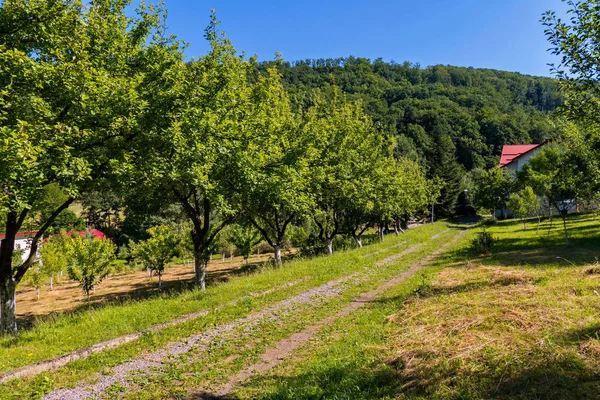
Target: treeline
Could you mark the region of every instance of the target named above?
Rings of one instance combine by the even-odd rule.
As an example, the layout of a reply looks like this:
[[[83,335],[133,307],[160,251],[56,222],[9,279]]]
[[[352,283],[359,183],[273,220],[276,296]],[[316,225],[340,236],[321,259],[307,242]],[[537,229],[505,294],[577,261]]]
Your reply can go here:
[[[465,189],[469,189],[470,171],[476,169],[487,169],[497,165],[504,144],[537,143],[559,135],[550,115],[563,102],[556,80],[494,70],[466,68],[440,65],[425,68],[406,62],[401,64],[361,58],[348,58],[309,60],[277,64],[289,91],[300,98],[312,89],[336,86],[353,99],[360,99],[379,130],[395,138],[398,145],[395,151],[400,155],[418,161],[426,169],[429,179],[438,176],[446,183],[439,207],[442,214],[464,213],[467,199],[461,198],[457,208],[456,200]],[[260,64],[263,70],[275,65],[272,61]]]
[[[301,95],[286,89],[279,67],[260,70],[254,60],[240,56],[218,28],[214,14],[205,35],[210,44],[209,53],[191,62],[184,59],[182,43],[167,33],[161,8],[140,6],[136,18],[125,15],[126,1],[98,0],[86,7],[78,2],[37,2],[6,0],[0,8],[0,188],[0,211],[5,233],[0,246],[0,332],[16,332],[15,299],[16,287],[28,273],[39,272],[37,253],[43,238],[53,230],[69,229],[68,224],[56,222],[76,200],[82,200],[86,217],[121,229],[126,223],[135,230],[148,227],[145,243],[129,246],[136,257],[160,275],[173,247],[168,224],[184,224],[190,241],[197,286],[205,288],[206,265],[222,230],[233,224],[258,232],[273,250],[274,262],[281,263],[281,252],[292,226],[309,222],[324,251],[332,253],[334,238],[345,233],[360,247],[363,232],[377,223],[381,237],[389,225],[399,232],[411,217],[424,213],[444,189],[437,179],[428,180],[421,164],[403,155],[396,143],[365,112],[363,102],[349,98],[335,86],[307,91]],[[64,239],[68,275],[79,282],[86,295],[107,275],[116,247],[102,239],[78,235]],[[24,227],[35,231],[27,255],[18,254],[14,241]]]

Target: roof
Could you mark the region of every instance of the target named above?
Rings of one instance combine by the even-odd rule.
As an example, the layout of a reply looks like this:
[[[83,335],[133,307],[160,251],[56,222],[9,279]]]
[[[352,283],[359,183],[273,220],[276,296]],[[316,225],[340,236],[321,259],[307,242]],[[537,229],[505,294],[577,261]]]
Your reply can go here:
[[[103,239],[106,237],[104,233],[96,229],[91,229],[86,232],[89,232],[93,238]],[[39,232],[35,231],[30,232],[18,232],[16,235],[16,239],[23,238],[27,238],[35,236]],[[68,235],[78,234],[85,237],[86,231],[71,231],[66,233]],[[0,240],[5,238],[7,236],[4,234],[0,234]]]
[[[74,231],[68,232],[65,234],[70,235],[78,234],[85,237],[87,231],[94,238],[100,239],[104,239],[105,238],[105,234],[97,229],[87,229],[89,230],[79,231]]]
[[[33,231],[29,232],[19,232],[17,233],[15,238],[18,239],[23,238],[27,238],[35,236],[38,232],[36,231]],[[6,235],[7,234],[0,234],[0,240],[3,239],[5,239]]]
[[[503,167],[512,163],[516,159],[530,152],[543,145],[544,143],[534,144],[512,145],[507,145],[503,146],[502,153],[500,160],[500,167]]]

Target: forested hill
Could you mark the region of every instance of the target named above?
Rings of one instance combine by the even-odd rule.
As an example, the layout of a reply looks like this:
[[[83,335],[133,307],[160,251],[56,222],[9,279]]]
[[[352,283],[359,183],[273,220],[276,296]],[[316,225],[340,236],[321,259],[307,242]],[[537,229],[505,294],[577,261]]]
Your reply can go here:
[[[401,64],[350,57],[351,58],[309,60],[291,63],[283,62],[283,76],[291,93],[335,84],[345,92],[362,99],[369,113],[381,129],[397,136],[399,152],[412,158],[417,157],[431,170],[445,168],[443,164],[453,160],[440,160],[454,153],[458,162],[467,171],[477,167],[487,168],[497,164],[503,144],[524,143],[537,143],[556,134],[547,116],[562,103],[556,81],[549,78],[528,76],[510,72],[438,65],[426,68],[408,63]]]

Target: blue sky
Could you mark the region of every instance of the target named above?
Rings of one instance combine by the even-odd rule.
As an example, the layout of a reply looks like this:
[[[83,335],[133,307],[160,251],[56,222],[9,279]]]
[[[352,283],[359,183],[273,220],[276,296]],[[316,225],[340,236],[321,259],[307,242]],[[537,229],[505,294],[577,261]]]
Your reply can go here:
[[[168,23],[170,31],[191,45],[185,52],[188,57],[200,56],[208,50],[203,34],[211,8],[216,9],[222,28],[238,50],[265,60],[272,59],[275,52],[282,52],[286,60],[345,57],[351,55],[374,59],[380,57],[387,61],[410,61],[423,65],[447,64],[480,68],[493,68],[535,75],[549,75],[548,63],[556,60],[547,51],[548,46],[539,20],[544,11],[552,9],[562,13],[567,9],[560,0],[365,0],[236,1],[232,0],[164,0],[169,12]]]

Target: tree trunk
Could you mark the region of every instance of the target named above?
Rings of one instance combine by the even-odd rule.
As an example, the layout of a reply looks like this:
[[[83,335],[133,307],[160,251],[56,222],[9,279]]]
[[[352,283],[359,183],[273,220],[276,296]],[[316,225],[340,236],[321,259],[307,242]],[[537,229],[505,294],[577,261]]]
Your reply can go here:
[[[281,265],[282,262],[281,257],[281,249],[280,245],[275,245],[273,246],[274,250],[274,259],[277,265]]]
[[[538,215],[538,222],[536,234],[539,234],[539,232],[541,221],[541,217],[542,216]]]
[[[358,248],[362,248],[363,247],[362,242],[362,238],[359,234],[359,236],[354,236],[354,239],[358,247]]]
[[[50,291],[54,290],[53,289],[53,276],[50,276]]]
[[[198,288],[202,290],[206,290],[206,264],[201,252],[195,252],[195,282]]]
[[[384,240],[384,228],[383,224],[380,224],[378,227],[378,232],[380,239],[381,242],[385,241]]]
[[[158,285],[159,291],[162,287],[162,283],[161,278],[162,274],[160,273],[156,274],[158,275]]]
[[[36,288],[36,298],[38,302],[40,298],[40,288]]]
[[[234,261],[233,260],[233,258],[234,256],[232,251],[230,254],[230,262]]]
[[[431,223],[434,223],[434,204],[436,203],[432,203],[431,216]]]
[[[566,242],[566,246],[569,246],[569,238],[568,233],[566,220],[566,216],[563,216],[563,225],[565,237]]]
[[[245,260],[245,264],[246,266],[249,265],[249,259],[250,258],[246,257],[243,259]]]
[[[328,255],[332,255],[333,253],[333,239],[326,239],[325,243]]]
[[[222,253],[222,262],[225,262],[226,256],[226,254],[224,253]]]
[[[152,272],[150,268],[147,268],[147,271],[148,277],[152,277]]]
[[[397,236],[399,236],[399,228],[398,230],[399,225],[398,221],[396,221],[393,223],[394,229],[394,234]]]
[[[0,285],[0,299],[1,303],[0,308],[0,333],[11,334],[17,334],[16,311],[16,284],[12,280],[7,282],[2,282]]]

